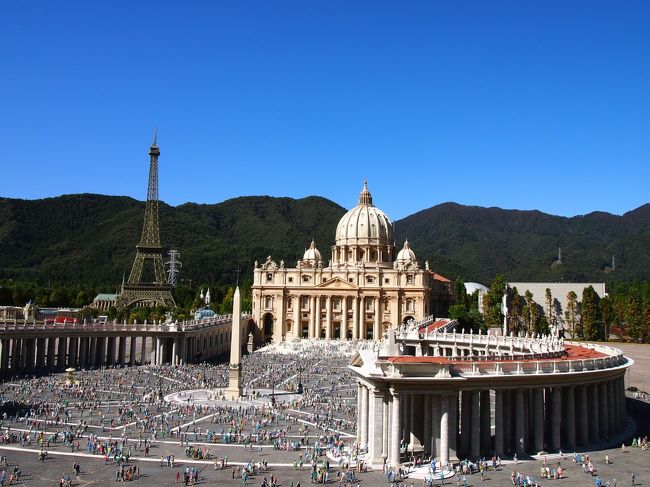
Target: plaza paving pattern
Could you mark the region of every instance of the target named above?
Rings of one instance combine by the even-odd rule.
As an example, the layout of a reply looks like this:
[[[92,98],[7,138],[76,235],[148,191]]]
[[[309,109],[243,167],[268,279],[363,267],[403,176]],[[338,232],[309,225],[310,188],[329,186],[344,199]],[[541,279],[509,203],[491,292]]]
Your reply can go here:
[[[270,468],[248,478],[247,485],[261,485],[265,476],[270,481],[272,474],[282,486],[310,484],[310,447],[333,436],[349,446],[353,442],[356,417],[356,390],[346,366],[351,349],[340,349],[323,341],[302,344],[296,353],[255,353],[244,360],[244,383],[259,396],[244,404],[221,403],[193,408],[188,394],[189,404],[159,401],[160,392],[165,396],[187,390],[225,387],[227,380],[226,365],[117,369],[77,372],[79,385],[71,389],[63,387],[65,379],[62,373],[35,379],[13,379],[1,384],[3,401],[16,400],[23,412],[6,402],[3,407],[9,417],[2,420],[2,432],[17,435],[31,431],[30,441],[0,444],[0,454],[5,454],[10,466],[19,465],[23,474],[18,485],[56,486],[63,475],[71,476],[73,485],[114,485],[117,466],[111,458],[106,465],[103,455],[90,453],[86,447],[90,433],[98,436],[98,443],[126,439],[124,452],[132,452],[128,464],[139,467],[141,478],[132,482],[139,485],[176,485],[176,474],[193,465],[200,471],[197,485],[243,485],[240,478],[233,479],[232,466],[266,461]],[[617,486],[631,485],[631,472],[636,473],[636,485],[650,486],[650,452],[629,446],[629,440],[623,453],[620,447],[589,453],[602,482],[617,480]],[[516,466],[509,458],[495,471],[487,471],[482,482],[478,474],[467,475],[467,485],[508,486],[513,469],[538,478],[543,461],[541,457],[520,460]],[[550,454],[545,458],[551,466],[561,461],[566,478],[559,480],[540,479],[540,485],[594,486],[596,478],[582,472],[582,467],[572,461],[570,451],[564,460]],[[643,345],[624,345],[624,349],[636,362],[627,383],[647,392],[650,363],[645,357],[650,348]],[[55,431],[77,432],[80,424],[88,424],[83,436],[73,441],[73,447],[50,441],[47,460],[39,461],[38,431],[46,429],[45,441]],[[650,409],[646,402],[629,398],[630,410],[638,426],[637,434],[647,434]],[[381,471],[356,473],[355,486],[389,485]],[[186,457],[186,445],[211,451],[209,461]],[[252,449],[239,442],[225,444],[225,435],[236,430],[243,438],[255,441]],[[304,443],[300,450],[276,450],[280,430],[287,442]],[[23,414],[28,405],[37,413],[29,423],[10,419],[13,413]],[[294,391],[301,380],[306,392],[301,396],[281,396],[281,390]],[[145,457],[143,440],[156,430],[149,457]],[[329,484],[338,485],[336,461],[330,463]],[[175,455],[174,467],[160,466],[160,456]],[[214,458],[222,459],[226,456],[229,464],[228,468],[215,470]],[[422,478],[407,478],[403,485],[423,486]],[[277,392],[278,406],[271,409],[269,391]],[[72,468],[74,462],[81,464],[81,474],[76,477]],[[305,462],[302,471],[293,467],[301,458]],[[452,477],[444,485],[457,485],[457,477]],[[604,464],[605,453],[609,455],[612,464]]]

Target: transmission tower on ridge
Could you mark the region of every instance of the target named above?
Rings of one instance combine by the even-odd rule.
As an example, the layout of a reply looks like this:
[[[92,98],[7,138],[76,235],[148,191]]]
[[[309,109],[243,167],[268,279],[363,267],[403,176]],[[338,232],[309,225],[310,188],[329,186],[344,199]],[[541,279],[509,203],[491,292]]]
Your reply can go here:
[[[150,162],[147,197],[144,220],[140,243],[136,247],[136,254],[128,281],[124,284],[116,301],[116,307],[121,309],[136,303],[147,306],[174,306],[175,303],[171,293],[171,287],[166,278],[164,268],[160,239],[158,203],[158,159],[160,152],[156,139],[156,131],[154,131],[154,140],[149,150]],[[143,271],[147,263],[153,264],[153,282],[142,282]]]
[[[176,287],[178,275],[183,264],[179,261],[180,254],[178,250],[171,250],[168,252],[169,260],[164,265],[168,267],[167,272],[167,281],[172,287]]]

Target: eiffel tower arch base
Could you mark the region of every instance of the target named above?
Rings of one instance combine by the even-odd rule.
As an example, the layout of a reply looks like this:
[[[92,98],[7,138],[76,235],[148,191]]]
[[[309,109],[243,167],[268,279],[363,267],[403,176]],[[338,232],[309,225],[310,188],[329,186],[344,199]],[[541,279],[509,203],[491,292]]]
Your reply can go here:
[[[138,303],[141,306],[157,306],[174,307],[175,303],[169,286],[145,286],[147,285],[133,286],[125,285],[122,291],[116,301],[116,308],[122,309]]]

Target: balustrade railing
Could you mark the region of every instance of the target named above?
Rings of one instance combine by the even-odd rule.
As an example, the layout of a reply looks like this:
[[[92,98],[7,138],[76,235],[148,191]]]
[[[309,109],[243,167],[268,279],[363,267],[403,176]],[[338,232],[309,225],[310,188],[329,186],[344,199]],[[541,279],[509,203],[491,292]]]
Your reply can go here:
[[[44,331],[54,332],[95,331],[120,332],[157,332],[190,331],[228,324],[232,323],[232,315],[220,315],[214,317],[170,323],[161,321],[152,323],[104,322],[87,322],[77,323],[73,321],[60,323],[36,322],[6,322],[0,323],[0,335],[6,333]],[[252,316],[248,314],[242,314],[242,319],[247,319]]]

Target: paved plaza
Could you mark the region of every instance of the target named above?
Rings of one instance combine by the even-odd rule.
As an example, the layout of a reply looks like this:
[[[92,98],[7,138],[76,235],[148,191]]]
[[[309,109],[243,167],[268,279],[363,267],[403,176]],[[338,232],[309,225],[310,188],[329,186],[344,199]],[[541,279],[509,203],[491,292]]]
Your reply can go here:
[[[198,473],[198,485],[243,485],[242,468],[252,472],[245,481],[246,485],[262,485],[265,478],[283,486],[311,484],[314,469],[319,480],[332,485],[389,485],[382,471],[367,471],[354,455],[348,457],[345,452],[354,451],[356,415],[356,387],[346,366],[353,349],[349,344],[303,341],[290,347],[271,347],[244,358],[243,383],[249,396],[243,402],[228,401],[219,390],[227,385],[227,365],[187,365],[179,367],[140,367],[76,372],[73,386],[67,386],[65,374],[29,379],[13,379],[2,384],[2,443],[0,449],[8,464],[4,485],[8,484],[9,476],[18,465],[22,474],[16,483],[22,485],[55,486],[68,475],[73,485],[109,485],[123,477],[141,485],[180,485],[187,469]],[[574,462],[573,452],[565,452],[564,460],[557,455],[536,458],[502,459],[502,466],[486,471],[482,481],[479,474],[466,475],[467,485],[507,486],[514,470],[535,478],[540,485],[596,486],[596,477],[584,472],[581,464]],[[631,474],[636,473],[636,485],[650,485],[647,451],[627,443],[624,452],[619,444],[607,450],[588,452],[596,474],[604,485],[631,485]],[[644,358],[649,348],[644,345],[623,345],[624,349],[636,362],[627,380],[642,391],[649,391],[650,366]],[[629,399],[631,412],[638,426],[637,435],[646,435],[650,408],[646,401]],[[541,479],[539,473],[545,462],[552,470],[560,463],[564,469],[563,480]],[[403,480],[404,485],[424,486],[425,468]],[[463,485],[463,475],[445,480],[445,485]],[[76,476],[72,466],[79,463],[81,472]],[[299,383],[304,386],[304,394],[298,394]],[[40,458],[40,451],[48,451],[45,459]],[[373,347],[372,342],[364,342],[363,347]]]

